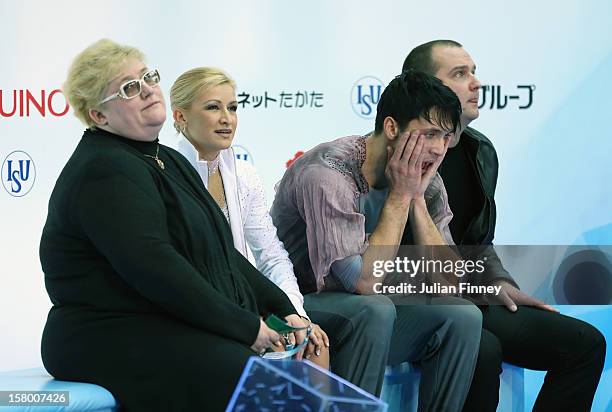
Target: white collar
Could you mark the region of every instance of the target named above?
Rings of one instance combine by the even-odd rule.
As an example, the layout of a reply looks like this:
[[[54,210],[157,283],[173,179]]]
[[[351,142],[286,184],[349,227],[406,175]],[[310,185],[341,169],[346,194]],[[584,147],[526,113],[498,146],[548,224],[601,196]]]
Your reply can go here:
[[[244,251],[243,255],[247,257],[247,247],[244,232],[243,219],[238,190],[238,181],[235,156],[233,148],[221,150],[218,156],[219,162],[219,172],[223,180],[226,201],[230,218],[230,225],[233,237],[235,248],[241,251]],[[210,162],[199,159],[199,153],[191,143],[183,136],[178,143],[178,151],[186,158],[199,174],[205,186],[208,187],[208,170]]]

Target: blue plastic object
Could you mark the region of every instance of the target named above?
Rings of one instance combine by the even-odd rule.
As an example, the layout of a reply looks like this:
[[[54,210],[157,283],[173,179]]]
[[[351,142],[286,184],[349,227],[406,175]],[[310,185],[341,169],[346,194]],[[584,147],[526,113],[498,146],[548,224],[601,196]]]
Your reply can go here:
[[[377,398],[334,374],[306,361],[280,360],[267,360],[256,357],[252,357],[248,362],[225,412],[262,411],[279,412],[283,411],[292,412],[324,411],[329,412],[350,412],[354,411],[367,412],[383,412],[387,411],[387,405]]]

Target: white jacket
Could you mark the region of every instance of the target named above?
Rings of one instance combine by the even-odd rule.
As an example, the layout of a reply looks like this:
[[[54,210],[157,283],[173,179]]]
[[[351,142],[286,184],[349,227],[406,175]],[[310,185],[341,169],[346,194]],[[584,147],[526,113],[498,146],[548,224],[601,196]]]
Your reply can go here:
[[[229,148],[220,152],[219,171],[221,173],[230,220],[230,225],[235,248],[243,254],[263,274],[285,292],[296,309],[301,316],[307,316],[303,306],[303,297],[299,290],[292,264],[282,243],[277,236],[276,229],[268,212],[263,185],[253,166],[246,161],[236,161],[233,149]],[[199,154],[189,141],[182,137],[178,144],[178,151],[186,157],[199,174],[205,186],[208,187],[208,161],[199,160]]]

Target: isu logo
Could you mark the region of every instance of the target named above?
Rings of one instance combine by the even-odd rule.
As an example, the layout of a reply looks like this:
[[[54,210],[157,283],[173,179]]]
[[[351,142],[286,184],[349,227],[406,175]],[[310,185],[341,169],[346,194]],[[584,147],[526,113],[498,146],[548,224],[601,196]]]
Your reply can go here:
[[[354,112],[360,117],[368,119],[375,118],[376,114],[376,107],[380,99],[384,86],[381,80],[373,76],[366,76],[359,79],[354,83],[351,94],[351,104]]]
[[[36,176],[36,171],[34,163],[31,157],[24,151],[17,150],[10,153],[3,162],[1,171],[2,175],[2,183],[5,189],[11,196],[18,197],[25,196],[33,187]]]
[[[0,117],[29,117],[37,113],[43,117],[50,116],[60,117],[66,115],[69,110],[69,105],[61,90],[56,89],[49,92],[46,90],[32,91],[28,89],[22,89],[9,91],[5,90],[0,90]]]

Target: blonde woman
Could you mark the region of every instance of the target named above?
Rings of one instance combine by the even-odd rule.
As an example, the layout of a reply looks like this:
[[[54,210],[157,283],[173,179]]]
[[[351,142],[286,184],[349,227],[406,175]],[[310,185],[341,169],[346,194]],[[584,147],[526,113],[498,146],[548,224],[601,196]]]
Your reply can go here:
[[[214,68],[200,67],[188,71],[179,76],[171,88],[170,96],[175,128],[182,136],[177,148],[195,168],[211,195],[222,211],[231,228],[235,248],[246,257],[267,277],[279,286],[287,295],[302,318],[292,319],[296,324],[307,325],[307,315],[303,307],[303,300],[288,255],[276,234],[276,230],[268,213],[262,184],[254,168],[247,162],[237,161],[231,146],[238,125],[236,90],[234,81],[222,71]],[[329,340],[324,331],[317,325],[313,325],[312,332],[304,356],[327,369],[329,365]],[[304,333],[298,332],[296,338],[298,343],[304,339]]]
[[[297,314],[290,301],[275,285],[255,270],[233,246],[230,232],[223,216],[191,166],[179,153],[158,143],[158,134],[166,118],[164,98],[159,87],[160,72],[144,64],[144,55],[134,48],[102,39],[80,53],[70,68],[64,91],[77,116],[88,128],[59,177],[52,194],[40,245],[40,255],[47,290],[53,305],[43,332],[41,352],[45,368],[57,379],[88,382],[107,387],[125,411],[223,411],[249,357],[278,344],[280,337],[260,319],[263,314],[272,312],[290,322]]]

